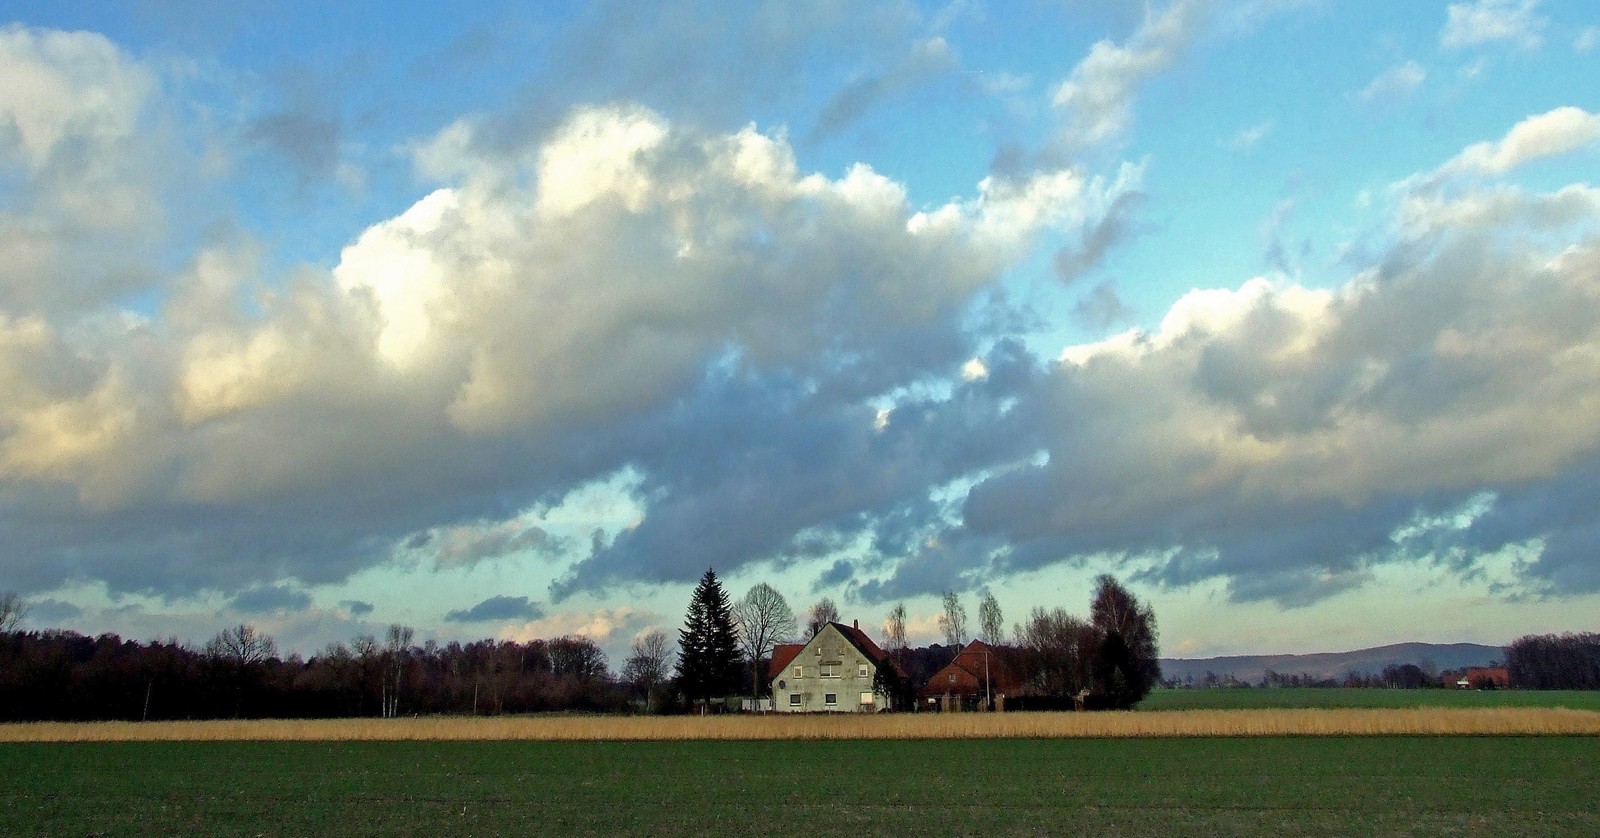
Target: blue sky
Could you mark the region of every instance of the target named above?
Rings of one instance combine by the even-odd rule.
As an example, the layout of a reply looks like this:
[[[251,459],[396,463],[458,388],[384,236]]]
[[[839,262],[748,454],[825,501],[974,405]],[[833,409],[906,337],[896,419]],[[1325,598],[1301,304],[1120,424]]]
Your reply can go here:
[[[1586,2],[1215,2],[475,4],[349,3],[311,7],[151,0],[121,4],[0,3],[0,240],[0,586],[29,598],[32,625],[201,641],[227,624],[251,621],[303,654],[401,621],[431,640],[592,635],[619,661],[636,634],[679,624],[693,582],[711,564],[735,595],[766,580],[799,611],[826,595],[868,627],[904,601],[916,641],[931,641],[940,592],[995,593],[1011,623],[1038,605],[1085,610],[1094,575],[1112,572],[1155,605],[1167,656],[1344,649],[1404,640],[1505,642],[1523,633],[1594,629],[1600,601],[1600,114],[1600,18]]]

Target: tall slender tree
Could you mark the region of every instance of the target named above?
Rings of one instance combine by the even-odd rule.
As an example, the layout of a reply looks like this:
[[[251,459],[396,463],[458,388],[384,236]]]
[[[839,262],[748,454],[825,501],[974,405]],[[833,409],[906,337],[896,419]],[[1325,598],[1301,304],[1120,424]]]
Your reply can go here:
[[[952,591],[945,591],[943,598],[943,610],[938,619],[938,623],[948,645],[959,647],[963,645],[965,639],[967,614],[956,593]]]
[[[902,653],[906,647],[906,635],[907,611],[903,603],[897,603],[888,613],[883,628],[886,649],[893,654]]]
[[[979,616],[980,636],[983,641],[991,646],[998,645],[1004,642],[1004,626],[1002,612],[993,592],[985,591],[980,603],[978,611]]]
[[[714,697],[725,695],[738,684],[741,662],[737,634],[728,597],[712,569],[708,568],[691,597],[684,628],[680,632],[680,649],[676,675],[684,692],[689,698],[707,701]]]

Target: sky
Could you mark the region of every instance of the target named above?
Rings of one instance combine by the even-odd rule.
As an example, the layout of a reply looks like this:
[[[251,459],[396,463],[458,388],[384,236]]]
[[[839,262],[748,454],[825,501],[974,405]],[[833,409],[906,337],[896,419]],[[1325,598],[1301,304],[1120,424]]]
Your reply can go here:
[[[995,595],[1010,625],[1038,606],[1086,614],[1095,576],[1111,572],[1155,610],[1165,657],[1342,650],[1402,641],[1505,643],[1527,633],[1600,630],[1600,99],[1600,15],[1588,0],[1472,0],[1454,3],[1296,0],[533,3],[0,2],[0,586],[29,600],[28,626],[201,642],[230,624],[252,623],[301,655],[401,622],[429,641],[589,635],[620,665],[636,635],[680,626],[694,582],[712,566],[734,598],[767,581],[799,612],[826,595],[869,630],[904,602],[914,644],[935,641],[940,594]]]

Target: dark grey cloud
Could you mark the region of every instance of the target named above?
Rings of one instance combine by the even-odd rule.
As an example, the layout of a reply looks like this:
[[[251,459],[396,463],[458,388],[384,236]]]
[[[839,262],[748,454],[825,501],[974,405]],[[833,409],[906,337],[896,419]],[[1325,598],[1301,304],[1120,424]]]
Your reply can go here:
[[[1126,323],[1133,319],[1135,313],[1122,298],[1110,280],[1099,283],[1073,304],[1072,314],[1074,319],[1085,326],[1098,331],[1117,325]]]
[[[341,125],[337,116],[315,107],[285,110],[263,116],[253,121],[246,130],[246,137],[277,154],[291,165],[303,182],[321,181],[332,175],[339,161]]]
[[[816,119],[807,137],[807,143],[817,143],[837,134],[860,120],[875,107],[948,75],[958,68],[957,60],[944,41],[935,39],[914,44],[911,50],[896,63],[881,73],[864,75],[851,81],[832,96]]]
[[[269,613],[277,611],[302,611],[311,605],[310,595],[299,588],[284,585],[252,588],[241,592],[233,597],[230,602],[232,608],[245,613]]]
[[[543,616],[543,610],[525,596],[496,596],[484,600],[468,609],[449,611],[443,619],[448,622],[473,623],[520,620],[525,621],[536,620]]]
[[[1055,255],[1053,264],[1058,278],[1068,284],[1075,282],[1100,265],[1112,249],[1123,244],[1146,229],[1147,225],[1138,218],[1137,212],[1148,200],[1144,192],[1128,191],[1117,196],[1109,209],[1100,220],[1083,231],[1076,246],[1062,248]]]
[[[358,600],[346,600],[340,602],[340,606],[348,610],[354,617],[362,617],[374,612],[374,606],[369,602]]]
[[[645,520],[598,548],[552,589],[557,601],[579,590],[600,589],[641,576],[650,581],[690,581],[709,564],[727,573],[749,563],[804,554],[819,531],[843,543],[865,532],[889,550],[909,542],[913,530],[926,530],[940,509],[928,503],[928,489],[993,464],[1027,457],[1037,440],[1020,411],[1011,408],[1012,388],[1033,379],[1033,360],[1009,343],[989,356],[990,377],[958,386],[948,399],[907,400],[895,408],[880,429],[873,411],[851,401],[830,402],[809,394],[830,392],[805,380],[747,375],[708,380],[704,389],[659,427],[638,430],[632,460],[646,477],[637,494],[650,502]]]
[[[85,612],[77,605],[52,598],[52,599],[31,600],[27,604],[27,621],[31,626],[57,628],[71,628],[74,621],[81,619]]]

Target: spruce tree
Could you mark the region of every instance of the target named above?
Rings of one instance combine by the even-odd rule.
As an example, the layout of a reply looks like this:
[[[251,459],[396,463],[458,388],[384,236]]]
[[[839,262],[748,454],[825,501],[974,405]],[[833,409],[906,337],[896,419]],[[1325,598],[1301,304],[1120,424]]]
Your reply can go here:
[[[681,689],[689,698],[705,700],[725,695],[737,684],[740,675],[741,657],[729,599],[712,569],[708,568],[691,598],[684,627],[680,632],[680,652],[677,668],[677,675]]]

